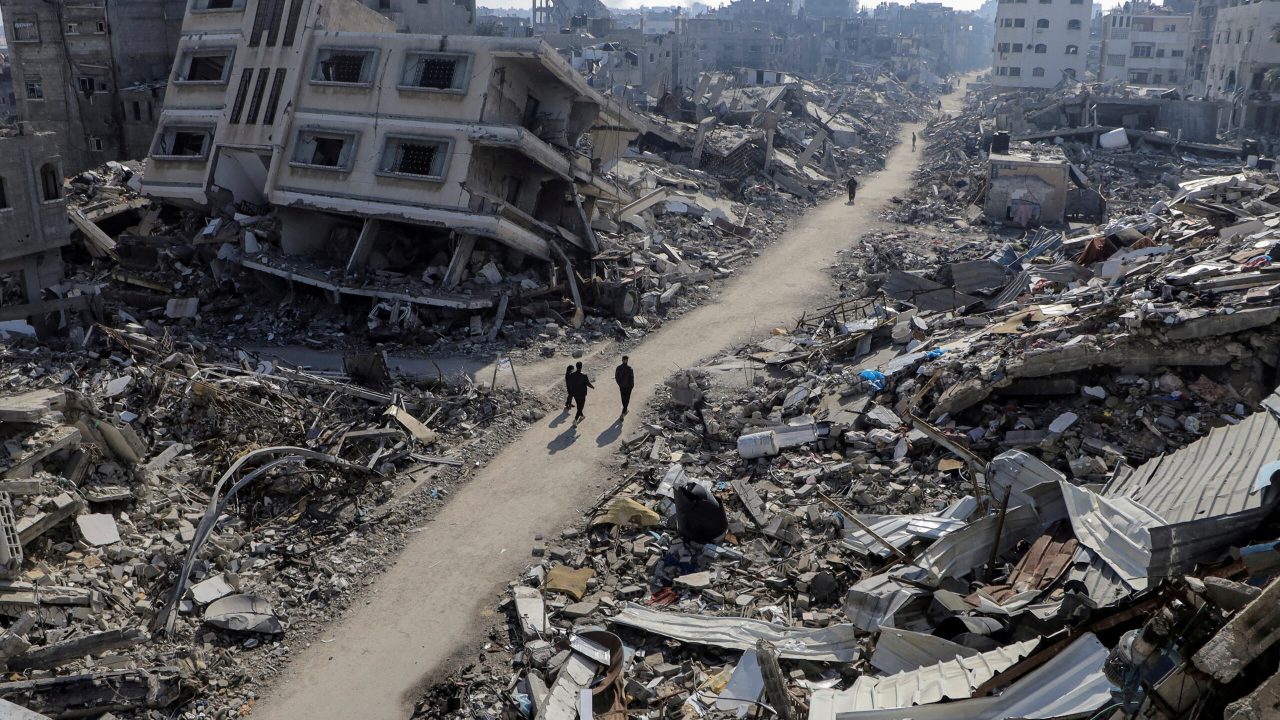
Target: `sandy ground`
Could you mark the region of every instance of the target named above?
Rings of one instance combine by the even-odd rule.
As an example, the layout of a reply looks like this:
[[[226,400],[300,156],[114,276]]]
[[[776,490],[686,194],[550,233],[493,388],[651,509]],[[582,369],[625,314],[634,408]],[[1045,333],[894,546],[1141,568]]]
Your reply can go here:
[[[629,354],[638,379],[626,425],[617,424],[618,398],[612,379],[613,357],[589,356],[586,368],[598,388],[588,399],[585,420],[575,430],[566,415],[548,415],[498,455],[452,498],[435,519],[422,526],[393,567],[377,579],[363,606],[351,611],[325,635],[334,639],[299,651],[274,689],[253,712],[254,717],[275,720],[372,718],[407,718],[425,685],[457,654],[480,646],[498,594],[527,567],[536,534],[552,539],[619,478],[608,477],[607,464],[619,438],[632,432],[663,378],[778,326],[790,327],[803,312],[831,298],[834,289],[824,269],[834,261],[834,254],[880,223],[876,215],[893,195],[907,190],[921,154],[911,151],[910,133],[922,130],[920,125],[906,125],[885,170],[864,180],[854,207],[841,197],[815,208],[722,289],[718,301],[692,311],[652,334]],[[555,358],[521,373],[544,383],[559,383],[565,359]],[[944,99],[945,109],[959,109],[960,93]]]

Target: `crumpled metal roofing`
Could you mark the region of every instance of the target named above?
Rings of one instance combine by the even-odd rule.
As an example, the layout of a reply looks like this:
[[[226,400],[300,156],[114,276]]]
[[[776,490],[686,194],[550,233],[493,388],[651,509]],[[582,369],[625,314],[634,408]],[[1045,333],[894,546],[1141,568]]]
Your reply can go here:
[[[611,622],[668,637],[684,642],[745,651],[754,649],[760,639],[766,640],[775,646],[783,658],[829,662],[852,662],[859,654],[857,630],[850,624],[839,624],[821,628],[792,628],[747,618],[719,617],[673,612],[659,612],[629,603]]]
[[[1091,634],[1085,634],[1044,664],[1016,682],[999,696],[967,699],[953,702],[920,706],[864,711],[839,711],[827,701],[833,691],[815,692],[810,707],[809,720],[1004,720],[1010,718],[1029,720],[1046,720],[1063,717],[1074,717],[1095,711],[1112,701],[1111,692],[1112,686],[1102,671],[1109,651]]]
[[[944,700],[969,699],[976,688],[1031,654],[1039,643],[1039,637],[1031,640],[1009,645],[987,652],[959,658],[884,677],[860,676],[848,691],[816,691],[811,702],[815,706],[820,704],[829,712],[841,713],[888,708],[898,708],[935,703]]]
[[[1182,523],[1256,510],[1275,503],[1278,489],[1273,485],[1257,491],[1253,490],[1255,478],[1262,466],[1280,458],[1280,424],[1274,414],[1280,411],[1280,396],[1273,394],[1263,403],[1267,410],[1250,415],[1238,424],[1216,428],[1195,442],[1169,454],[1154,458],[1134,470],[1120,474],[1107,484],[1102,493],[1108,497],[1127,497],[1150,509],[1171,524]]]
[[[936,513],[905,515],[858,515],[858,519],[870,526],[877,534],[898,549],[905,548],[917,539],[928,539],[935,540],[966,526],[966,520],[978,509],[978,501],[970,495]],[[865,531],[855,525],[845,529],[842,543],[852,550],[865,556],[888,557],[891,551]]]

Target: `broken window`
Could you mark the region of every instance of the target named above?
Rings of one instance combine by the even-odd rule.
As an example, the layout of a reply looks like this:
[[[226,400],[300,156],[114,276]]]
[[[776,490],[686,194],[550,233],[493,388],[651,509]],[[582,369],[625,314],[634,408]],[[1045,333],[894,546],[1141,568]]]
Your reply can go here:
[[[438,90],[465,90],[467,76],[468,58],[462,55],[451,55],[431,53],[410,53],[407,58],[401,86]]]
[[[1021,28],[1025,27],[1025,23],[1026,23],[1025,19],[1021,18],[1014,18],[1013,21],[1013,27],[1017,28]]]
[[[1023,52],[1023,43],[1013,43],[1011,52],[1015,53],[1019,53]]]
[[[47,202],[59,200],[62,196],[62,179],[56,166],[52,163],[46,163],[41,167],[40,172],[42,195],[43,201]]]
[[[1047,54],[1047,44],[1036,44],[1033,51],[1037,54]]]
[[[1068,23],[1068,30],[1077,30],[1081,29],[1081,20],[1069,20]]]
[[[174,127],[167,128],[157,136],[156,144],[152,153],[154,157],[163,158],[207,158],[212,133],[210,129],[199,127]]]
[[[366,84],[371,82],[375,60],[375,50],[357,50],[345,49],[321,49],[318,53],[313,81],[322,82],[357,84]]]
[[[1021,67],[1009,67],[1009,75],[1012,77],[1016,77],[1020,76],[1021,72]]]
[[[1032,77],[1045,77],[1045,70],[1042,66],[1033,68]]]
[[[1065,51],[1067,55],[1077,55],[1079,50],[1078,45],[1067,45]]]
[[[6,189],[4,179],[0,177],[0,209],[8,209],[10,206],[7,199]]]
[[[182,67],[182,72],[176,82],[182,83],[223,83],[227,81],[232,61],[232,52],[228,50],[223,50],[188,54]]]
[[[440,179],[444,176],[449,145],[448,141],[424,138],[389,138],[384,151],[382,167],[383,172],[406,175],[422,178]]]
[[[238,89],[232,108],[230,119],[230,124],[239,124],[247,97],[252,77],[252,69],[243,69]]]
[[[297,165],[344,170],[349,170],[356,137],[353,133],[314,131],[305,131],[298,132],[292,163]]]
[[[242,9],[245,0],[196,0],[193,9],[198,10],[229,10]]]
[[[74,35],[79,34],[78,23],[66,23],[66,30],[65,34],[70,35]]]
[[[81,77],[77,79],[79,91],[86,96],[90,96],[94,94],[96,85],[94,79],[90,77]]]
[[[40,42],[40,37],[37,22],[33,19],[29,20],[16,20],[13,25],[14,37],[11,39],[15,42]]]
[[[1011,44],[1009,43],[999,43],[998,50],[999,53],[1006,53],[1010,52]]]
[[[1048,19],[1038,19],[1035,26],[1039,29],[1047,29],[1050,27],[1050,23]]]
[[[44,100],[43,86],[40,77],[29,77],[25,84],[27,100]]]
[[[263,114],[263,125],[270,125],[274,123],[278,107],[287,73],[287,70],[283,68],[276,69],[270,94],[265,108]]]

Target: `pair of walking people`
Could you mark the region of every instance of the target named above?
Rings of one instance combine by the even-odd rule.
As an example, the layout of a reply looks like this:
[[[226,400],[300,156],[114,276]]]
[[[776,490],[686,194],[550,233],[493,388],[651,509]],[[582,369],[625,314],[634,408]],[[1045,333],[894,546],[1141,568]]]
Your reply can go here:
[[[566,370],[565,381],[567,395],[564,410],[568,411],[575,403],[577,408],[574,425],[584,419],[584,407],[588,390],[594,389],[594,385],[582,369],[583,364],[579,362],[574,365],[568,366]],[[629,357],[624,355],[621,359],[621,363],[615,370],[615,381],[619,389],[622,409],[620,415],[625,416],[628,411],[630,397],[634,386],[634,372],[629,363]]]

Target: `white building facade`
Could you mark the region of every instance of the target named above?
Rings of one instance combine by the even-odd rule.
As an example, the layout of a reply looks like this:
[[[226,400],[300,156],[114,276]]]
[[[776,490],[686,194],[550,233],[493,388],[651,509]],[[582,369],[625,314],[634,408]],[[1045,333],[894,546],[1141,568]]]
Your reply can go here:
[[[1092,10],[1092,0],[1002,0],[998,3],[993,52],[992,83],[999,88],[1053,88],[1066,78],[1084,79],[1085,63],[1089,40],[1089,27]]]
[[[1234,2],[1228,0],[1219,6],[1204,82],[1204,94],[1210,99],[1230,102],[1229,114],[1224,115],[1223,124],[1230,128],[1246,128],[1271,134],[1280,133],[1280,45],[1273,30],[1280,21],[1280,3],[1269,0],[1258,2]]]
[[[1113,10],[1104,17],[1100,73],[1099,80],[1103,82],[1114,81],[1132,85],[1160,88],[1180,87],[1186,80],[1188,63],[1186,54],[1191,38],[1191,15],[1174,13],[1164,8],[1144,3],[1131,3]]]

